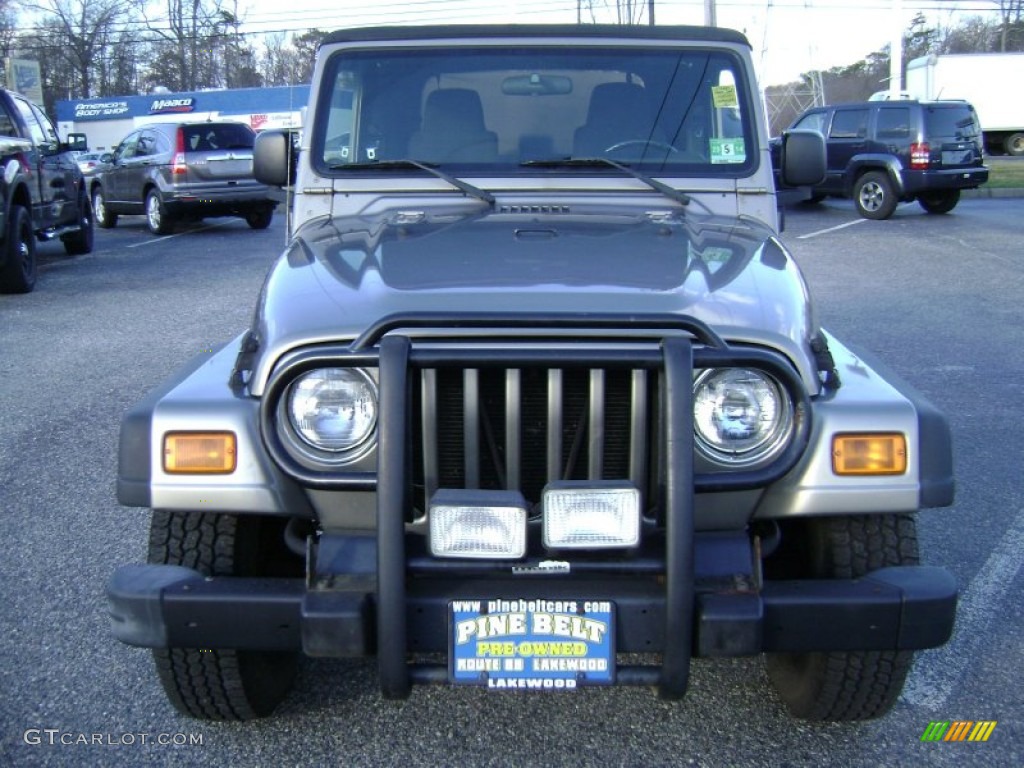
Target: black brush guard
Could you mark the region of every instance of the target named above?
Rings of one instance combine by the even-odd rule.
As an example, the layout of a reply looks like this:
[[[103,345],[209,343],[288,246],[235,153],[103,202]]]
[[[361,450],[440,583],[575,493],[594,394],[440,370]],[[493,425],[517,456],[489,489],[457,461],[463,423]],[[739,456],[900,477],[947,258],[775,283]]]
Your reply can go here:
[[[917,649],[942,645],[952,633],[957,586],[946,570],[921,566],[880,569],[860,579],[779,581],[758,585],[747,531],[695,533],[694,492],[764,487],[790,470],[807,445],[810,405],[797,374],[782,357],[762,350],[729,347],[701,323],[676,316],[427,315],[388,317],[348,347],[316,348],[295,355],[275,373],[265,395],[261,426],[267,449],[289,475],[309,487],[377,490],[378,526],[375,538],[324,533],[311,566],[312,579],[205,578],[191,569],[164,565],[125,566],[116,572],[107,590],[116,637],[136,646],[302,650],[312,656],[377,656],[382,692],[388,698],[406,697],[413,683],[447,683],[447,664],[409,664],[410,653],[446,651],[448,602],[468,598],[603,599],[617,604],[618,651],[661,653],[661,666],[616,666],[617,684],[657,686],[664,697],[679,698],[687,688],[691,656],[742,655],[762,652]],[[570,575],[513,576],[510,561],[472,562],[437,560],[424,552],[421,538],[405,532],[412,485],[409,443],[411,415],[410,371],[441,366],[465,367],[642,368],[660,372],[663,384],[659,460],[663,464],[662,523],[635,554],[615,560],[579,558]],[[277,401],[297,375],[323,365],[380,365],[378,472],[361,474],[313,471],[296,463],[282,446],[272,420]],[[770,372],[787,390],[797,409],[796,432],[789,448],[768,467],[726,474],[694,475],[693,460],[692,381],[695,367],[749,366]],[[419,346],[397,331],[412,328],[541,328],[547,338],[568,339],[576,329],[630,330],[629,340],[658,340],[633,350],[565,345],[554,349],[523,341],[523,350]],[[737,589],[735,574],[750,577]],[[330,588],[318,586],[326,575]]]
[[[404,522],[410,504],[408,453],[410,425],[408,372],[410,368],[499,366],[503,368],[558,367],[660,369],[664,383],[662,459],[665,473],[663,508],[664,531],[663,594],[661,601],[662,667],[617,667],[618,683],[657,684],[663,697],[680,698],[687,688],[693,641],[694,591],[694,495],[692,382],[695,362],[691,335],[701,342],[697,367],[750,364],[770,370],[786,387],[795,404],[807,405],[795,372],[774,356],[758,352],[733,352],[710,328],[693,319],[670,316],[621,317],[613,315],[589,317],[509,315],[425,316],[389,316],[353,343],[354,352],[379,342],[380,390],[377,485],[378,501],[378,531],[377,652],[382,691],[387,698],[407,697],[412,682],[426,683],[447,681],[447,665],[408,665],[407,584],[412,570],[407,558]],[[640,336],[646,331],[673,329],[684,334],[661,337],[659,349],[646,354],[618,349],[608,352],[576,347],[493,351],[415,348],[407,336],[387,334],[405,327],[541,328],[563,336],[575,329],[628,329]],[[806,440],[807,420],[802,420],[802,438],[792,441],[796,449],[769,468],[778,477],[793,465]],[[510,588],[519,595],[527,586],[513,578],[504,583],[489,580],[485,588],[489,597]],[[428,615],[445,614],[447,596],[420,594],[431,606]],[[767,478],[736,476],[732,481],[754,487]],[[551,584],[539,588],[549,595]]]

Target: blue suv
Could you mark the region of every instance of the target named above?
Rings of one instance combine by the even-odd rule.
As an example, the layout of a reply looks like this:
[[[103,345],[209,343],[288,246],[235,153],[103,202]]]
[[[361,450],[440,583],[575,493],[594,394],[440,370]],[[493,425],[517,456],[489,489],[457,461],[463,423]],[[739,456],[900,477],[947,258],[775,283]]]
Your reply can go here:
[[[964,101],[934,101],[899,100],[852,103],[810,108],[794,122],[790,129],[817,130],[827,139],[827,173],[824,181],[811,189],[810,200],[816,202],[829,195],[852,198],[860,215],[870,219],[886,219],[892,215],[898,203],[916,200],[927,213],[943,214],[953,210],[959,201],[961,189],[974,189],[988,180],[988,170],[983,163],[982,133],[974,107]]]

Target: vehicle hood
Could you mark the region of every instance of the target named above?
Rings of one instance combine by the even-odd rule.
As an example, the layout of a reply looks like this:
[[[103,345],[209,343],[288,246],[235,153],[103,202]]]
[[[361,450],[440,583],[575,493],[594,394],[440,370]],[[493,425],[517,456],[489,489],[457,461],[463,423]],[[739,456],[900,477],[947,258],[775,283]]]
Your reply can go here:
[[[373,215],[313,220],[301,228],[271,270],[263,288],[252,331],[257,349],[249,391],[260,396],[274,362],[289,350],[312,344],[351,340],[378,319],[394,313],[443,312],[623,313],[623,326],[628,329],[630,316],[647,313],[689,315],[706,323],[727,340],[769,346],[788,354],[813,391],[818,385],[808,342],[816,327],[805,283],[794,261],[766,226],[752,220],[706,216],[674,209],[627,212],[590,209],[502,207],[482,213],[476,205],[470,209],[421,211],[389,210]]]

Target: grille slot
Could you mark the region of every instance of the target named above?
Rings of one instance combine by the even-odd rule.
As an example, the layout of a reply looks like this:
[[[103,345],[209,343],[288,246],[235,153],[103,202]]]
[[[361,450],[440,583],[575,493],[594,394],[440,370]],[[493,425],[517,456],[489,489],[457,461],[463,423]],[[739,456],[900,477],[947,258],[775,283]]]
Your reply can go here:
[[[571,213],[570,207],[566,205],[546,204],[508,204],[500,206],[499,212],[506,214],[543,214],[547,215],[556,214],[567,214]]]
[[[452,367],[420,370],[413,392],[413,465],[417,507],[422,511],[437,488],[519,489],[530,503],[538,502],[544,485],[555,480],[628,479],[646,492],[650,475],[651,423],[656,377],[643,370],[586,368],[465,369]]]

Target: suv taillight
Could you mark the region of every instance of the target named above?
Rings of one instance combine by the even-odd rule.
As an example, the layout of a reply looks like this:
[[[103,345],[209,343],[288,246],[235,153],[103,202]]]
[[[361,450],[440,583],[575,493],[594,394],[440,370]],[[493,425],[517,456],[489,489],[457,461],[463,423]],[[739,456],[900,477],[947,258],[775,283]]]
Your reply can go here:
[[[187,167],[185,155],[185,139],[183,129],[179,128],[176,133],[176,145],[175,154],[173,158],[171,171],[173,175],[181,175],[187,173]]]
[[[928,168],[930,164],[930,148],[928,143],[924,142],[922,143],[912,143],[910,150],[910,169],[923,170]]]

